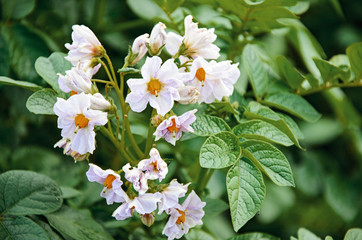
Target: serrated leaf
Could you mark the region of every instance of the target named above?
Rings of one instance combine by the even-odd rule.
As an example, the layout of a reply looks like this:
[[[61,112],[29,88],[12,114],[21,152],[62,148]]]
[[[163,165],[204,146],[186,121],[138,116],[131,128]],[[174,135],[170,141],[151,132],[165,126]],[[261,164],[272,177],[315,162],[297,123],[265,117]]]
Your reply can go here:
[[[57,73],[60,73],[64,75],[66,70],[69,70],[72,66],[72,64],[64,58],[66,54],[58,52],[56,52],[51,54],[48,58],[42,57],[40,57],[36,60],[35,64],[35,68],[37,72],[55,91],[59,93],[63,93],[64,92],[60,90],[58,82],[58,77]]]
[[[201,167],[206,168],[218,169],[227,167],[233,164],[239,159],[241,152],[239,145],[239,141],[237,137],[233,134],[229,132],[222,132],[217,134],[213,135],[206,139],[200,150],[200,163]]]
[[[21,87],[27,89],[31,91],[37,91],[42,89],[42,87],[36,84],[30,82],[24,81],[14,80],[10,78],[2,76],[0,76],[0,84],[14,86]]]
[[[244,47],[244,49],[242,55],[242,63],[247,74],[249,78],[251,84],[256,96],[259,97],[263,95],[265,93],[269,83],[269,80],[267,72],[263,65],[263,63],[255,48],[251,45],[249,44]]]
[[[287,59],[286,57],[282,56],[278,56],[276,60],[277,62],[278,67],[284,78],[287,81],[288,85],[294,89],[298,89],[303,81],[304,79],[303,75],[299,73]]]
[[[239,124],[239,125],[235,126],[232,130],[236,136],[248,139],[253,139],[260,140],[280,144],[284,146],[290,146],[294,143],[281,131],[273,125],[267,122],[259,120],[251,120]]]
[[[18,19],[22,18],[26,16],[32,12],[35,6],[35,0],[15,0],[7,1],[5,0],[1,2],[2,4],[3,18],[7,19],[9,18],[14,19]]]
[[[205,212],[205,216],[208,217],[212,217],[216,216],[225,211],[229,208],[229,205],[222,200],[218,199],[208,198],[203,199],[206,203],[205,207],[203,209]]]
[[[241,143],[240,145],[242,149],[242,155],[250,160],[262,171],[276,184],[280,186],[295,186],[292,171],[288,161],[282,152],[270,144],[265,142],[253,140],[249,140]]]
[[[0,209],[1,215],[5,214],[18,215],[43,214],[52,212],[58,209],[62,203],[62,195],[60,189],[54,181],[47,177],[34,172],[17,170],[11,170],[0,175]]]
[[[108,240],[113,239],[104,229],[104,228],[91,217],[89,213],[85,213],[85,212],[68,207],[64,205],[57,211],[53,213],[45,215],[49,222],[52,227],[54,228],[65,237],[70,237],[76,240],[82,240],[86,239],[91,240]]]
[[[321,238],[317,237],[315,234],[304,228],[300,228],[298,231],[298,240],[321,240]]]
[[[298,95],[286,92],[281,92],[272,94],[266,96],[262,103],[269,106],[274,107],[287,112],[296,116],[306,121],[311,122],[315,122],[321,118],[321,114],[316,111],[313,106],[308,103],[304,98]]]
[[[360,228],[351,228],[353,229],[349,229],[346,234],[344,238],[344,240],[358,240],[362,239],[362,229]]]
[[[292,142],[298,147],[302,149],[299,143],[298,138],[303,138],[303,136],[294,120],[288,116],[278,113],[274,112],[273,110],[268,107],[264,106],[263,105],[253,101],[251,101],[244,112],[244,116],[248,119],[259,119],[269,123],[273,125],[286,135],[287,135]]]
[[[191,125],[194,130],[193,134],[197,135],[198,136],[208,136],[224,131],[228,131],[232,130],[230,128],[224,120],[218,117],[207,115],[197,115],[196,121]]]
[[[48,236],[42,228],[38,225],[28,218],[21,216],[15,217],[7,217],[0,221],[0,239],[5,240],[28,240],[32,239],[43,240],[49,240]]]
[[[350,73],[347,71],[342,70],[342,69],[335,66],[327,61],[320,59],[313,59],[313,60],[315,63],[321,74],[321,76],[324,81],[325,82],[329,82],[333,83],[338,82],[338,79],[340,79],[346,82],[348,81],[350,77]]]
[[[254,232],[252,233],[247,233],[232,237],[227,240],[279,240],[280,238],[264,233]]]
[[[262,175],[256,166],[247,159],[243,158],[235,163],[229,170],[226,177],[226,183],[230,208],[231,216],[233,227],[236,232],[259,211],[260,208],[265,196],[265,191],[266,191]]]
[[[53,107],[57,100],[57,95],[53,90],[49,89],[43,89],[32,94],[28,99],[26,103],[26,106],[29,111],[38,114],[54,115],[53,109]]]
[[[350,62],[351,66],[351,68],[355,76],[355,80],[361,80],[362,76],[362,42],[358,42],[351,45],[346,49],[346,53]]]

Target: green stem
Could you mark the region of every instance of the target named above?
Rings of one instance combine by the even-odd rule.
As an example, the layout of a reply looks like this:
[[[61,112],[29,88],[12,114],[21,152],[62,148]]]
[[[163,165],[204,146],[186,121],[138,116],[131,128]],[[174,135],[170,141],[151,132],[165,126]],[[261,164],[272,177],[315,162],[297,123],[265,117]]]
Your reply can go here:
[[[296,94],[303,96],[315,93],[326,90],[332,88],[338,87],[342,88],[355,87],[362,87],[362,80],[358,81],[345,83],[328,83],[315,88],[313,88],[306,90],[297,90]]]
[[[200,171],[199,176],[197,181],[195,190],[198,195],[200,196],[202,193],[202,189],[204,180],[206,173],[208,170],[208,169],[200,167]]]
[[[92,82],[95,82],[107,84],[113,84],[109,81],[98,79],[91,79]]]
[[[118,89],[118,84],[116,76],[114,70],[113,65],[108,55],[106,53],[104,56],[106,59],[108,63],[108,64],[110,67],[114,82]]]
[[[112,83],[113,86],[114,84],[114,83],[116,80],[117,79],[113,80],[113,79],[106,64],[101,60],[100,61],[100,62],[104,68],[106,72],[108,77]]]

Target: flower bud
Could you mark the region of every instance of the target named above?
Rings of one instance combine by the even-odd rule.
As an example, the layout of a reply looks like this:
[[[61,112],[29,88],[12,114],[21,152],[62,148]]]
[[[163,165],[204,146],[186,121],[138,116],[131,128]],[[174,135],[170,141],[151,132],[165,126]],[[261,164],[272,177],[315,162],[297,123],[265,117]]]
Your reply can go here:
[[[149,227],[154,223],[155,219],[154,213],[152,211],[152,213],[141,215],[140,217],[143,224]]]
[[[93,94],[95,95],[90,95],[91,109],[96,110],[105,111],[110,110],[112,106],[111,106],[110,102],[105,99],[102,94],[98,93]]]
[[[157,114],[159,115],[154,115],[151,119],[151,123],[154,127],[158,127],[158,126],[165,118],[161,115]]]
[[[70,154],[74,159],[76,163],[77,162],[85,160],[89,155],[89,153],[83,154],[79,154],[78,152],[74,151]]]
[[[159,22],[159,23],[155,25],[151,32],[150,38],[149,41],[149,48],[152,55],[155,55],[159,54],[160,49],[165,45],[167,36],[165,31],[166,27],[164,23]]]
[[[130,60],[131,60],[131,64],[129,65],[135,65],[146,53],[148,49],[147,48],[146,43],[150,42],[149,41],[149,34],[144,34],[142,35],[141,35],[135,39],[132,45],[132,52],[131,54],[132,56]]]
[[[180,100],[178,100],[179,103],[184,104],[192,104],[197,102],[200,94],[196,87],[190,86],[184,86],[179,88],[178,87],[178,91],[180,96]]]

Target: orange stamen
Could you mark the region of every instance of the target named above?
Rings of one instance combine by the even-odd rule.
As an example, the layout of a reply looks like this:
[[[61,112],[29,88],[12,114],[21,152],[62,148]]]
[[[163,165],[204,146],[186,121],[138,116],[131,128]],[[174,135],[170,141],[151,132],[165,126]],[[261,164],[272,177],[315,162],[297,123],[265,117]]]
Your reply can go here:
[[[112,184],[113,182],[116,178],[115,176],[110,174],[110,175],[107,176],[104,182],[104,186],[108,188],[108,189],[112,188]]]
[[[206,73],[204,69],[202,68],[198,68],[196,72],[195,76],[199,81],[204,82],[205,80]]]
[[[151,79],[148,83],[148,87],[147,89],[151,94],[156,96],[157,97],[162,87],[162,86],[159,80],[157,79],[155,79],[151,78]]]
[[[179,216],[176,222],[178,224],[184,223],[185,221],[185,212],[181,210],[177,209],[176,209],[179,213],[180,214],[182,215],[180,216]]]
[[[70,93],[70,97],[71,96],[78,94],[78,93],[72,90]]]
[[[157,164],[157,162],[156,160],[153,164],[154,169],[157,171],[159,171]]]
[[[168,131],[172,133],[177,133],[179,129],[178,127],[177,129],[176,123],[174,117],[172,120],[171,118],[172,124],[171,126],[167,128]]]
[[[75,125],[80,128],[83,128],[87,126],[89,121],[88,117],[87,119],[83,114],[79,114],[75,117],[74,122],[75,120]]]

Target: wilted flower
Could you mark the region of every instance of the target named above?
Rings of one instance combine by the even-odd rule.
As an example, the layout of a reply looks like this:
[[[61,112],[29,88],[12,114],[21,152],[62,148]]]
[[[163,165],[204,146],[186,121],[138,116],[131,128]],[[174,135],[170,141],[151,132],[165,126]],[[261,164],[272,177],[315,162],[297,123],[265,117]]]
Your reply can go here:
[[[140,59],[142,59],[147,52],[148,50],[146,44],[150,43],[149,42],[149,34],[144,34],[139,36],[134,40],[134,41],[132,45],[132,55],[137,57],[133,57],[135,58],[133,59],[131,59],[131,65],[135,65]],[[137,56],[136,55],[137,53]]]
[[[183,86],[179,88],[178,89],[178,93],[179,91],[180,98],[178,101],[179,103],[184,104],[193,104],[197,102],[199,97],[200,93],[196,87],[192,86]]]
[[[165,31],[166,27],[164,23],[159,22],[159,23],[155,25],[151,32],[149,42],[149,47],[152,54],[153,55],[154,55],[158,54],[160,49],[166,42],[166,38],[167,36]]]
[[[95,138],[94,125],[103,125],[107,123],[107,113],[97,110],[90,109],[91,103],[89,95],[82,93],[71,96],[68,100],[61,99],[63,98],[58,98],[55,104],[53,109],[55,113],[58,117],[58,128],[62,128],[61,136],[66,139],[70,139],[72,142],[71,150],[79,152],[79,154],[84,154],[88,152],[93,153],[95,146]]]
[[[178,117],[176,116],[172,116],[169,118],[163,121],[157,128],[154,134],[156,136],[155,140],[157,141],[161,138],[163,138],[168,142],[174,145],[175,145],[176,141],[181,138],[182,134],[182,132],[192,132],[194,131],[192,127],[190,126],[196,119],[196,118],[195,114],[197,110],[195,109],[190,111],[189,111]]]
[[[90,59],[94,57],[99,57],[103,55],[105,51],[103,47],[97,38],[91,30],[87,27],[83,25],[73,25],[72,40],[73,40],[72,44],[67,43],[65,46],[69,51],[68,56],[65,58],[69,61],[76,67],[79,63],[79,62],[83,62]]]
[[[144,194],[148,189],[148,184],[147,179],[144,172],[143,171],[137,168],[132,168],[131,170],[131,167],[129,163],[128,163],[122,167],[122,169],[125,173],[125,178],[129,181],[133,183],[133,188],[141,194]]]
[[[182,85],[182,81],[179,78],[178,68],[171,58],[168,60],[161,66],[162,61],[160,57],[155,56],[151,58],[147,58],[145,63],[141,69],[142,79],[129,79],[127,83],[131,91],[126,98],[126,102],[130,104],[131,109],[136,112],[141,112],[146,108],[148,101],[152,107],[156,109],[158,114],[164,115],[173,108],[174,100],[179,100],[179,94],[177,90]]]
[[[167,165],[161,157],[157,149],[156,148],[152,148],[150,152],[150,158],[148,159],[141,160],[138,164],[138,169],[145,171],[145,177],[152,180],[155,179],[159,179],[159,181],[163,181],[161,180],[164,179],[168,172],[168,168]]]
[[[123,220],[132,216],[134,210],[140,214],[143,214],[141,215],[152,213],[157,207],[157,202],[159,202],[161,197],[161,193],[147,193],[142,195],[141,195],[132,199],[131,200],[128,196],[125,201],[122,205],[121,205],[113,212],[112,216],[116,218],[116,220]]]
[[[167,36],[166,49],[170,54],[175,55],[182,47],[183,49],[182,54],[190,57],[194,59],[200,56],[206,59],[216,59],[220,56],[219,52],[220,50],[217,46],[213,44],[217,37],[214,33],[214,29],[198,28],[198,24],[192,22],[192,16],[188,15],[184,20],[185,30],[185,34],[182,38],[180,35],[170,32]]]
[[[93,164],[89,164],[89,169],[86,174],[89,181],[92,182],[97,182],[103,185],[104,185],[104,187],[100,195],[105,198],[106,198],[107,204],[109,205],[115,202],[119,203],[122,202],[126,201],[128,197],[121,187],[123,183],[120,179],[120,176],[112,170],[110,169],[104,170],[99,167],[98,166]]]
[[[159,209],[158,214],[160,214],[164,211],[169,210],[167,209],[174,208],[177,204],[178,206],[178,199],[185,196],[189,183],[185,185],[178,183],[176,179],[173,179],[167,187],[162,190],[164,191],[160,192],[162,195],[161,201],[158,204]]]
[[[237,81],[240,75],[240,72],[238,68],[238,64],[231,64],[231,61],[226,61],[218,62],[214,61],[208,62],[200,56],[199,58],[195,59],[190,69],[189,77],[189,81],[184,82],[189,86],[192,86],[197,88],[200,93],[199,97],[198,102],[212,103],[216,99],[221,101],[222,97],[232,95],[233,91],[233,86]]]
[[[202,220],[201,220],[204,215],[204,211],[201,209],[207,204],[201,201],[194,191],[192,191],[182,205],[179,205],[174,208],[169,209],[168,212],[171,215],[162,233],[169,237],[167,238],[170,240],[177,238],[178,239],[182,237],[183,235],[188,233],[189,229],[197,225],[202,225]]]

